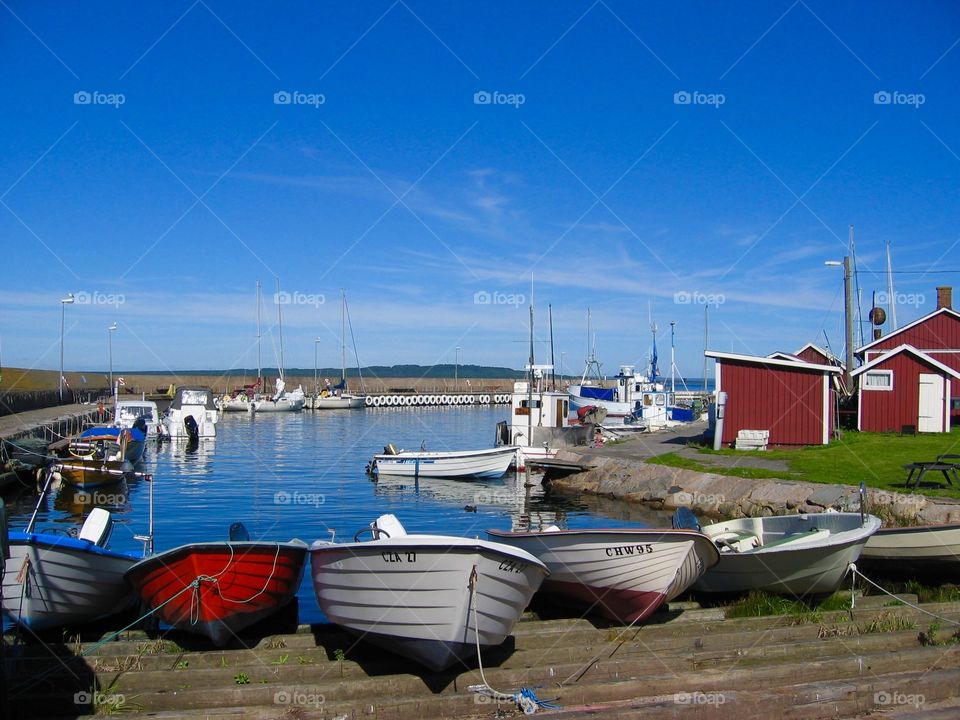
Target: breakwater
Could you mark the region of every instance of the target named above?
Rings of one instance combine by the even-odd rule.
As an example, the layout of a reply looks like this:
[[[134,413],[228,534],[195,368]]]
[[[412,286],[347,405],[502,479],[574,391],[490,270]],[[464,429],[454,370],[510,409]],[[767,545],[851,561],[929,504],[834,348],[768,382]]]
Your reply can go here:
[[[551,486],[560,491],[581,492],[672,509],[683,506],[705,516],[729,518],[772,515],[794,512],[821,512],[827,508],[845,511],[857,511],[860,507],[859,487],[840,484],[824,484],[776,479],[743,478],[647,463],[642,457],[632,457],[626,454],[604,455],[587,448],[563,448],[556,458],[590,466],[589,470],[551,480]],[[902,493],[866,488],[867,510],[901,524],[934,524],[960,522],[960,501],[911,493]]]

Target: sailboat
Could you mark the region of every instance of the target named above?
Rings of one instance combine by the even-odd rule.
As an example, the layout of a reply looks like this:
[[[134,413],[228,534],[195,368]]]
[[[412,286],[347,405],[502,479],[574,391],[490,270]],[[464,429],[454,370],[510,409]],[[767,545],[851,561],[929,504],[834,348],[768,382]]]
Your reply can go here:
[[[341,289],[341,325],[340,329],[341,351],[341,375],[340,382],[334,386],[328,386],[314,398],[313,409],[353,409],[365,407],[366,396],[362,394],[357,395],[347,392],[345,368],[345,323],[347,312],[345,293]],[[362,375],[360,375],[361,388],[362,390]]]
[[[279,279],[277,279],[277,303],[280,352],[279,361],[279,376],[275,383],[275,392],[272,397],[256,399],[250,403],[250,410],[256,412],[296,412],[302,410],[306,399],[301,386],[291,392],[286,392],[284,376],[282,322],[281,307],[279,301],[280,294],[279,285]],[[259,317],[259,282],[258,284],[258,319]],[[260,341],[258,329],[258,347]],[[258,366],[258,380],[260,371]]]

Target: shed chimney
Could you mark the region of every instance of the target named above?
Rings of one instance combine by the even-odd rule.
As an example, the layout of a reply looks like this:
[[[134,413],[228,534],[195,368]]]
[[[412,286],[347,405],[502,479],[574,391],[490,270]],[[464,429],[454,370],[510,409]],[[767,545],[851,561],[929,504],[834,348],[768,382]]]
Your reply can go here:
[[[936,287],[937,297],[937,308],[938,310],[942,308],[952,309],[952,287],[947,286]]]

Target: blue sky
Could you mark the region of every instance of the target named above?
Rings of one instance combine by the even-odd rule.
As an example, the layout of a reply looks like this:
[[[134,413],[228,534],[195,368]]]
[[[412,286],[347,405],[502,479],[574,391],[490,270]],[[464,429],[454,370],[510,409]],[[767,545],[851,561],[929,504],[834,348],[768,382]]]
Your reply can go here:
[[[934,285],[958,283],[960,164],[960,10],[955,4],[786,2],[662,4],[604,1],[517,4],[398,2],[253,4],[187,0],[151,4],[0,1],[3,112],[0,121],[0,225],[6,273],[0,291],[2,364],[53,369],[59,363],[60,298],[71,291],[84,301],[66,308],[66,368],[103,369],[107,364],[107,326],[114,321],[114,367],[133,369],[225,368],[254,365],[255,281],[264,282],[265,362],[272,365],[275,277],[282,283],[286,366],[312,367],[316,337],[322,366],[337,364],[338,289],[346,291],[363,364],[453,362],[458,346],[460,362],[521,367],[526,360],[527,309],[534,278],[539,356],[546,352],[546,305],[553,304],[557,356],[569,372],[580,371],[586,347],[586,310],[591,307],[598,354],[609,372],[619,363],[646,363],[650,345],[648,313],[661,328],[660,354],[663,367],[670,321],[676,322],[678,367],[688,377],[702,374],[704,305],[709,306],[711,349],[761,354],[825,340],[842,353],[842,272],[822,264],[845,255],[848,225],[855,225],[864,314],[873,291],[886,291],[884,245],[891,242],[901,325],[935,307]]]

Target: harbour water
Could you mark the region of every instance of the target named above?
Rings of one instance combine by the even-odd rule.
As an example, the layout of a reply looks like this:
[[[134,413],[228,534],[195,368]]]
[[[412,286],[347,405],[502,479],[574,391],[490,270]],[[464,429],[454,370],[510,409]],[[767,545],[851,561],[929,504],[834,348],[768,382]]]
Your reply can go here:
[[[665,515],[617,501],[550,495],[536,481],[528,488],[524,476],[509,475],[493,481],[462,481],[381,477],[376,483],[365,474],[365,464],[388,443],[406,449],[452,450],[492,447],[496,422],[507,418],[507,407],[390,408],[253,415],[236,412],[222,416],[217,437],[189,450],[184,444],[149,445],[145,468],[154,478],[156,552],[191,542],[226,539],[230,523],[243,521],[253,539],[286,540],[296,537],[309,543],[316,539],[348,539],[382,513],[395,513],[410,531],[485,538],[485,530],[557,525],[570,528],[663,523]],[[117,519],[110,548],[140,552],[143,546],[133,536],[147,533],[149,486],[145,480],[137,479],[94,490],[80,491],[66,485],[51,492],[38,513],[37,530],[73,527],[96,504],[112,511]],[[10,528],[25,528],[37,497],[26,491],[9,502]],[[300,622],[312,623],[324,621],[307,576],[299,591]]]

